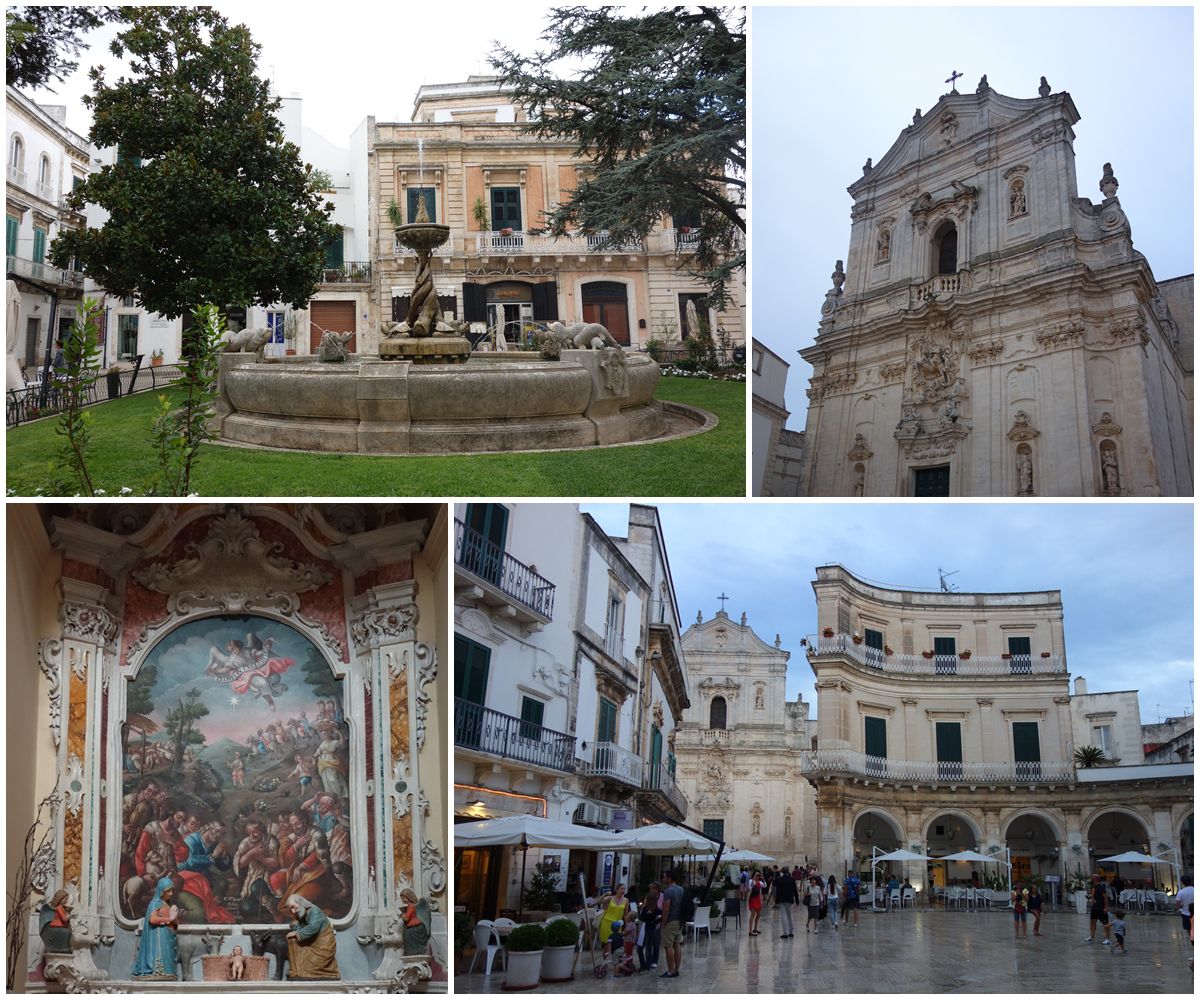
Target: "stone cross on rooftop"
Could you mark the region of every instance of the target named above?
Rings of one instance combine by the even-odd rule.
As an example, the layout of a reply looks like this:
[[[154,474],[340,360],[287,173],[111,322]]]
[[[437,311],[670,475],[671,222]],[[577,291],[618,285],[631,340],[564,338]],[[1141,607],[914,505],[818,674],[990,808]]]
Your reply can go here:
[[[953,93],[957,93],[956,86],[956,80],[964,75],[954,70],[947,80],[943,81],[951,84],[952,90]]]
[[[724,612],[725,610],[725,601],[731,598],[723,592],[723,593],[717,597],[721,602],[721,611]]]

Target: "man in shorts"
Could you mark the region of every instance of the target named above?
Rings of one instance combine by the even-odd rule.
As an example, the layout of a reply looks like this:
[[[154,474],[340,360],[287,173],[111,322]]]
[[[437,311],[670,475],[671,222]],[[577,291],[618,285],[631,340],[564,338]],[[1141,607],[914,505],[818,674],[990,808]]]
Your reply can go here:
[[[1194,897],[1193,877],[1185,874],[1182,878],[1183,887],[1177,894],[1175,901],[1181,915],[1184,932],[1190,934],[1192,923],[1192,916]]]
[[[848,871],[845,881],[846,896],[845,904],[848,911],[847,918],[844,918],[844,922],[849,923],[848,917],[849,913],[853,913],[854,921],[854,926],[858,926],[858,918],[859,900],[862,884],[856,873]]]
[[[684,889],[676,883],[674,871],[668,871],[664,876],[663,902],[661,944],[667,963],[667,972],[660,974],[659,978],[678,978],[682,956],[682,911],[684,899]]]

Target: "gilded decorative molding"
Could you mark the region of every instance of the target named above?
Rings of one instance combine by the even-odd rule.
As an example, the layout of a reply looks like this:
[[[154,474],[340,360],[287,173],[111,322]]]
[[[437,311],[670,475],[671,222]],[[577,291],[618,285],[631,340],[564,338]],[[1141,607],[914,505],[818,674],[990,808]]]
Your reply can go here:
[[[60,606],[58,619],[63,631],[63,637],[106,646],[112,642],[118,632],[118,622],[106,609],[97,606],[65,601]]]
[[[56,637],[42,639],[38,648],[38,665],[50,684],[48,695],[50,712],[50,726],[52,738],[56,748],[60,747],[62,726],[61,715],[61,665],[62,641]]]

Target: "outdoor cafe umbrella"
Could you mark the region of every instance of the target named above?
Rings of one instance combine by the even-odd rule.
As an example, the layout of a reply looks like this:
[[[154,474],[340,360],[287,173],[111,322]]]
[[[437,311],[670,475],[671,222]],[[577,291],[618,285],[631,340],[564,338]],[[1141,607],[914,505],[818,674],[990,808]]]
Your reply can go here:
[[[619,850],[624,844],[621,836],[581,825],[528,815],[497,818],[456,825],[453,832],[455,848],[495,846],[519,846],[522,851],[522,891],[519,904],[519,915],[523,915],[523,899],[528,847],[575,848],[594,850]]]
[[[1176,863],[1166,859],[1133,851],[1129,851],[1118,855],[1097,859],[1101,861],[1110,861],[1115,863],[1162,864],[1170,865],[1178,870],[1180,866]]]
[[[618,835],[620,839],[619,848],[641,851],[646,854],[657,855],[702,854],[712,856],[717,845],[717,841],[690,830],[664,823],[660,823],[628,830]]]
[[[880,862],[889,861],[907,862],[914,861],[928,861],[933,859],[926,855],[903,849],[897,849],[893,851],[876,855],[875,853],[880,848],[872,847],[872,893],[871,897],[872,903],[872,911],[875,910],[876,867]]]
[[[954,854],[931,859],[937,861],[955,861],[979,863],[995,863],[1007,865],[1008,873],[1009,892],[1012,892],[1011,871],[1011,862],[992,855],[985,855],[973,850],[964,850]]]

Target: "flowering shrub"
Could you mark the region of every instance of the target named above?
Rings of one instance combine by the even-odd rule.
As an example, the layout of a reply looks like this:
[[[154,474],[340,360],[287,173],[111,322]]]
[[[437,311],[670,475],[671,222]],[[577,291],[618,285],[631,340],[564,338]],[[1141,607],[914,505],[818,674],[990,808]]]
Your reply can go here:
[[[711,372],[703,369],[689,370],[673,365],[668,364],[661,367],[661,375],[698,379],[707,379],[740,382],[746,382],[745,372],[740,370],[730,370]]]

